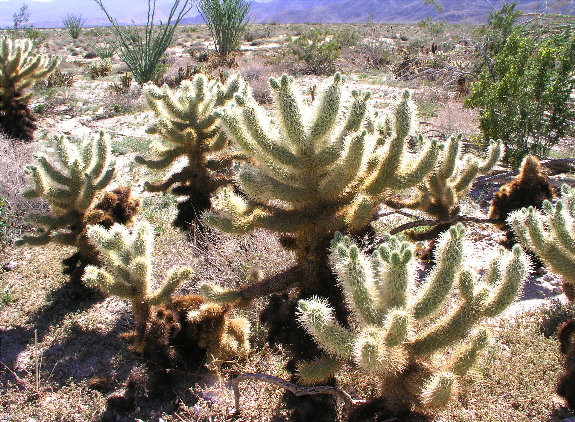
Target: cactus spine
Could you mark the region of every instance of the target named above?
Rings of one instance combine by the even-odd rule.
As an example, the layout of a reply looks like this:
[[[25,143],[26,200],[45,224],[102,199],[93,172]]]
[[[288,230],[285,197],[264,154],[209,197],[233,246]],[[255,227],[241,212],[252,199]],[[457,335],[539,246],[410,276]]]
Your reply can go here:
[[[314,107],[305,107],[302,95],[293,87],[293,79],[286,75],[278,79],[270,79],[276,106],[276,120],[270,121],[251,95],[236,95],[235,104],[216,111],[226,132],[245,154],[254,158],[250,163],[244,163],[235,183],[244,195],[239,195],[229,188],[221,190],[214,204],[215,212],[206,213],[208,223],[225,231],[239,234],[262,228],[282,233],[296,254],[298,266],[304,273],[300,286],[305,294],[318,292],[321,288],[322,270],[331,278],[327,262],[327,250],[330,240],[336,230],[358,232],[367,227],[381,202],[390,192],[415,186],[434,168],[441,147],[436,142],[429,142],[425,150],[417,158],[405,152],[405,138],[411,130],[412,116],[408,93],[394,110],[395,131],[390,138],[376,131],[368,113],[369,92],[353,91],[350,96],[343,88],[344,78],[337,73]]]
[[[154,169],[167,169],[178,159],[185,157],[187,162],[184,168],[172,174],[165,180],[159,183],[146,183],[145,188],[152,192],[165,192],[171,189],[174,194],[188,197],[178,205],[179,212],[174,225],[185,228],[205,210],[210,208],[210,196],[220,187],[231,183],[229,171],[234,157],[227,148],[230,145],[218,126],[218,118],[211,114],[215,108],[225,105],[237,92],[245,92],[247,87],[239,75],[230,79],[224,86],[217,80],[209,81],[203,74],[198,74],[190,81],[183,81],[177,90],[172,90],[165,84],[161,89],[152,84],[146,85],[144,89],[149,106],[154,112],[158,120],[148,128],[148,133],[161,135],[163,142],[156,159],[148,159],[138,156],[135,161]]]
[[[132,235],[124,225],[115,224],[108,230],[100,226],[91,226],[88,230],[88,236],[99,252],[105,265],[106,269],[91,266],[87,267],[83,279],[87,285],[101,289],[106,293],[130,300],[135,320],[137,340],[143,341],[146,325],[150,315],[151,306],[163,303],[170,302],[172,294],[181,283],[192,276],[192,269],[185,267],[176,267],[169,272],[163,285],[155,290],[151,289],[154,283],[152,273],[153,229],[148,223],[139,223],[134,225]]]
[[[36,81],[46,78],[54,71],[60,62],[60,57],[49,57],[32,52],[33,47],[31,39],[19,39],[13,40],[7,37],[0,37],[0,130],[14,138],[29,141],[33,139],[33,135],[36,128],[35,122],[36,118],[28,107],[28,102],[31,96],[31,92],[25,92],[34,86]]]
[[[562,198],[554,204],[548,201],[543,201],[542,212],[533,207],[525,208],[511,213],[507,221],[523,245],[536,254],[553,271],[561,275],[564,279],[564,289],[567,296],[571,301],[575,300],[575,190],[563,184],[562,189]]]
[[[517,245],[511,254],[500,251],[484,280],[480,283],[472,272],[464,269],[464,227],[459,223],[441,236],[436,254],[438,262],[421,287],[416,289],[413,251],[410,244],[392,236],[388,242],[379,246],[371,256],[366,255],[347,237],[337,234],[332,244],[330,260],[355,321],[354,328],[345,328],[335,320],[333,309],[322,299],[316,298],[299,301],[298,318],[303,327],[328,354],[328,358],[305,363],[300,366],[300,376],[303,382],[314,382],[331,377],[343,362],[351,362],[363,370],[382,378],[386,404],[395,411],[417,409],[429,412],[445,405],[456,394],[458,382],[474,364],[480,351],[487,343],[487,331],[479,325],[482,319],[495,316],[507,308],[516,298],[528,269],[528,260]],[[457,346],[449,359],[440,360],[431,358],[452,344]],[[460,299],[453,308],[448,303],[454,291],[458,291]]]

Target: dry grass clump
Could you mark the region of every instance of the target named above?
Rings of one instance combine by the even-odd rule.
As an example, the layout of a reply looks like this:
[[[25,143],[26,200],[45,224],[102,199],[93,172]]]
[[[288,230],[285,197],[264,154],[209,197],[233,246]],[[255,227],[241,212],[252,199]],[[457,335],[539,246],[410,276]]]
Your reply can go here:
[[[27,183],[24,173],[25,166],[34,161],[32,156],[38,147],[37,144],[17,142],[0,133],[0,196],[6,203],[5,209],[2,211],[6,213],[7,233],[7,238],[12,239],[21,236],[28,226],[23,219],[25,215],[31,212],[38,212],[47,210],[43,203],[36,201],[29,201],[21,197],[20,192]]]

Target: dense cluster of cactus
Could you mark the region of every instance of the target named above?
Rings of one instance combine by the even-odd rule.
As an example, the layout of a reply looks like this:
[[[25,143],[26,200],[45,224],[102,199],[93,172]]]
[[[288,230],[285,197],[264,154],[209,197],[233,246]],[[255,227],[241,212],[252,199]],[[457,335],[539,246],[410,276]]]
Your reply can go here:
[[[564,278],[565,293],[571,300],[575,300],[575,190],[563,184],[562,189],[562,199],[553,204],[547,200],[542,203],[542,212],[533,207],[525,208],[514,212],[509,216],[508,221],[521,243],[543,260],[545,264]]]
[[[223,86],[218,79],[210,81],[203,74],[198,74],[190,81],[183,81],[178,89],[173,90],[166,85],[160,88],[152,84],[145,85],[145,92],[148,103],[158,119],[148,130],[148,133],[162,135],[163,145],[158,152],[159,159],[147,159],[137,156],[136,161],[154,169],[167,169],[178,159],[185,157],[187,161],[185,166],[160,183],[145,183],[146,190],[153,192],[165,192],[171,189],[174,194],[188,198],[178,204],[179,212],[175,222],[176,226],[185,228],[204,211],[210,208],[210,196],[221,186],[231,183],[230,171],[234,157],[228,149],[229,143],[218,125],[218,118],[212,114],[215,108],[223,106],[238,93],[246,94],[247,86],[239,75],[229,79]]]
[[[116,224],[107,230],[101,226],[91,226],[88,230],[88,235],[102,257],[104,269],[93,266],[87,267],[84,277],[86,284],[99,288],[106,293],[130,300],[135,321],[135,348],[159,364],[167,366],[174,366],[190,359],[182,351],[192,354],[199,351],[206,356],[196,356],[194,364],[215,359],[246,356],[249,350],[248,336],[250,327],[246,319],[240,318],[232,319],[228,317],[229,309],[207,302],[201,296],[182,296],[172,297],[173,293],[183,281],[191,278],[193,273],[189,267],[176,267],[170,270],[164,283],[157,289],[153,290],[154,280],[152,274],[153,229],[148,223],[143,222],[135,225],[131,234],[124,225]]]
[[[33,139],[33,135],[36,128],[36,118],[28,106],[28,102],[31,96],[29,90],[36,82],[49,76],[56,68],[61,60],[57,57],[49,57],[37,54],[33,50],[32,40],[26,39],[19,39],[13,40],[7,37],[0,37],[0,130],[11,137],[28,141]]]
[[[86,236],[86,226],[93,224],[104,224],[109,226],[115,222],[129,224],[139,205],[139,201],[131,198],[129,190],[121,189],[101,195],[113,179],[114,165],[111,158],[110,143],[105,132],[100,132],[99,137],[87,140],[81,144],[72,143],[63,136],[55,137],[54,154],[42,153],[37,156],[37,165],[29,166],[26,171],[33,187],[23,192],[23,196],[28,199],[43,199],[49,207],[50,213],[32,213],[26,216],[26,220],[37,227],[37,232],[23,237],[16,241],[16,245],[42,245],[53,242],[76,247],[78,252],[63,262],[67,267],[64,272],[70,273],[75,281],[80,281],[85,265],[97,263],[97,253]]]
[[[416,289],[412,245],[393,236],[370,256],[364,254],[349,238],[338,234],[332,243],[331,263],[341,285],[355,321],[351,328],[345,328],[337,322],[332,309],[323,299],[315,298],[299,301],[299,321],[327,353],[327,357],[300,365],[300,376],[303,382],[314,383],[330,378],[346,362],[351,362],[369,373],[382,378],[383,392],[388,407],[397,412],[409,407],[427,411],[444,406],[456,393],[460,378],[465,375],[475,362],[479,352],[487,343],[487,331],[479,326],[483,319],[497,315],[507,308],[516,298],[528,269],[528,261],[518,246],[509,254],[501,251],[491,264],[485,279],[479,282],[476,275],[464,268],[464,228],[460,223],[444,234],[438,243],[437,264],[420,287]],[[458,344],[448,359],[431,359],[439,352],[454,344]],[[450,300],[456,290],[460,299],[454,303]]]

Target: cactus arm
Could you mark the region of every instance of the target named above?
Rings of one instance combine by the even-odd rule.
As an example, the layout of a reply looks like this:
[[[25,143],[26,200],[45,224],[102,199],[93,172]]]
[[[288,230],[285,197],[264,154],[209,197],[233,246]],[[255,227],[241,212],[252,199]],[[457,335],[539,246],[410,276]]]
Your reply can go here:
[[[302,325],[312,336],[321,347],[334,357],[346,360],[351,358],[354,348],[354,338],[351,332],[350,332],[336,321],[333,311],[323,300],[316,299],[310,300],[300,300],[298,303],[298,320]]]
[[[333,82],[322,94],[319,105],[313,118],[313,122],[308,137],[308,142],[311,142],[314,148],[316,152],[324,143],[325,138],[332,132],[336,124],[339,113],[342,93],[341,88],[344,79],[338,72],[334,77]]]
[[[522,286],[522,282],[529,270],[529,262],[519,246],[515,244],[511,258],[505,267],[505,272],[501,282],[497,286],[493,281],[488,283],[488,285],[494,286],[491,296],[488,300],[485,308],[483,312],[487,316],[492,317],[498,315],[510,305],[517,297]]]
[[[485,175],[492,170],[502,157],[504,152],[504,148],[500,140],[496,141],[490,141],[490,147],[489,145],[488,155],[487,159],[483,162],[479,164],[479,174]]]
[[[411,166],[406,169],[400,169],[384,181],[383,187],[392,187],[395,189],[404,189],[412,187],[416,185],[422,181],[428,173],[432,171],[438,159],[440,149],[440,145],[434,140],[429,145],[426,150],[422,153],[421,158],[417,161],[415,165]]]
[[[408,243],[402,243],[400,248],[395,248],[391,250],[386,246],[380,246],[374,253],[374,258],[376,262],[379,295],[380,311],[384,312],[394,308],[405,308],[407,305],[407,294],[410,287],[413,283],[412,276],[412,267],[413,251]]]
[[[464,230],[463,225],[459,224],[457,226],[451,227],[449,231],[442,235],[437,248],[438,264],[431,273],[422,293],[418,295],[415,302],[412,307],[414,317],[419,320],[437,311],[446,298],[451,288],[462,261],[462,245]]]
[[[237,290],[228,290],[224,289],[219,286],[214,285],[210,283],[203,283],[199,288],[199,290],[203,296],[211,302],[222,304],[231,303],[240,300],[242,297],[241,291]]]
[[[171,270],[168,274],[164,283],[161,288],[157,290],[150,296],[149,300],[150,304],[155,305],[163,302],[167,302],[173,293],[179,286],[183,282],[188,279],[192,277],[193,273],[191,268],[185,267],[176,267]]]
[[[422,406],[427,409],[437,409],[446,406],[450,400],[454,397],[458,389],[458,384],[456,376],[452,373],[448,372],[442,372],[435,375],[428,380],[423,387],[420,398]]]
[[[572,234],[575,233],[572,218],[566,218],[568,215],[563,202],[558,200],[554,208],[551,208],[548,219],[549,219],[553,233],[561,247],[565,248],[570,253],[575,255],[575,236]]]
[[[277,113],[278,122],[282,128],[282,132],[286,135],[290,142],[296,149],[300,155],[310,155],[312,145],[306,142],[305,126],[303,121],[301,101],[293,90],[293,78],[284,75],[278,80],[271,78],[270,85],[275,94],[277,101],[278,108]]]
[[[477,360],[479,353],[488,345],[488,335],[487,330],[482,329],[468,342],[466,342],[457,348],[452,359],[448,366],[448,370],[457,376],[462,377],[473,367]]]
[[[152,159],[147,159],[142,156],[136,156],[135,159],[136,163],[141,164],[153,169],[162,169],[167,167],[171,164],[178,158],[186,153],[186,147],[175,147],[177,148],[168,149],[164,150],[159,153],[160,158],[156,160]]]
[[[375,292],[373,269],[370,260],[361,252],[357,246],[353,245],[347,250],[343,245],[345,240],[335,245],[332,260],[334,269],[343,288],[347,301],[357,318],[364,324],[376,324],[380,318],[376,311],[376,306],[374,302]]]
[[[298,380],[304,385],[316,385],[324,382],[330,378],[334,377],[337,372],[342,368],[343,364],[341,360],[331,357],[323,356],[312,361],[301,362],[297,367]]]
[[[239,184],[244,192],[250,197],[262,203],[267,203],[274,199],[278,199],[289,202],[299,203],[308,201],[313,199],[313,193],[305,188],[285,184],[267,175],[256,168],[249,166],[244,166],[238,178]]]
[[[100,191],[106,188],[111,182],[112,181],[115,174],[115,168],[113,167],[109,167],[94,185],[94,189],[97,191]]]
[[[343,129],[342,135],[345,136],[345,133],[359,130],[366,116],[368,100],[372,97],[370,92],[364,92],[357,90],[352,91],[353,102],[350,108],[350,112]]]

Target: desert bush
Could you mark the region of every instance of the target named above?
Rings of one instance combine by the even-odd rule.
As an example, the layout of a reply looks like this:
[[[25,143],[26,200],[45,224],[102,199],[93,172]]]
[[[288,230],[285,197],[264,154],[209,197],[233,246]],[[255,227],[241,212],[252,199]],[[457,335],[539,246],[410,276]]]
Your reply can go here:
[[[44,80],[40,81],[35,85],[39,88],[43,89],[47,88],[64,87],[68,87],[73,84],[73,80],[74,74],[67,72],[62,72],[58,69],[57,69]]]
[[[337,322],[332,308],[321,297],[299,301],[297,318],[327,354],[315,361],[303,363],[298,368],[301,381],[307,384],[323,382],[334,375],[347,361],[382,380],[381,390],[386,407],[395,417],[413,410],[432,413],[443,407],[457,395],[460,380],[474,365],[481,351],[488,343],[487,330],[480,325],[486,319],[500,314],[516,299],[528,270],[529,264],[520,247],[516,246],[512,254],[501,252],[489,266],[490,270],[483,281],[465,267],[464,252],[464,228],[460,223],[444,234],[438,243],[436,265],[421,285],[417,284],[412,245],[395,237],[380,245],[371,256],[364,253],[347,237],[337,234],[332,244],[330,260],[353,316],[352,328],[345,328]],[[452,345],[457,345],[454,351],[450,349],[448,358],[436,359],[440,352],[444,352]],[[460,297],[455,306],[450,304],[455,289]]]
[[[249,22],[248,14],[250,9],[251,3],[243,0],[199,0],[197,6],[201,14],[209,29],[214,41],[216,51],[222,56],[226,56],[232,52],[238,50],[240,46],[240,42]]]
[[[33,87],[36,82],[45,78],[55,70],[61,60],[57,57],[49,57],[35,53],[31,41],[27,39],[15,40],[5,37],[0,37],[0,79],[2,83],[0,87],[0,130],[11,137],[29,141],[33,139],[33,135],[36,128],[36,118],[27,105],[31,95],[27,90]]]
[[[140,31],[135,31],[128,27],[122,26],[107,12],[103,4],[103,0],[95,0],[106,15],[112,26],[120,47],[120,56],[130,70],[135,81],[140,85],[153,80],[165,71],[162,62],[163,57],[172,40],[175,29],[181,20],[193,7],[193,3],[189,0],[175,0],[171,8],[165,23],[154,25],[155,7],[155,2],[148,0],[148,13],[143,35]]]
[[[194,77],[192,81],[183,81],[178,89],[174,91],[165,85],[161,89],[152,84],[145,85],[145,93],[149,105],[157,117],[157,121],[148,129],[148,133],[161,135],[163,145],[157,150],[157,156],[149,159],[140,156],[136,157],[136,161],[153,169],[168,169],[178,158],[185,157],[187,161],[186,165],[163,181],[158,183],[146,182],[145,187],[150,192],[166,192],[170,190],[174,194],[187,198],[178,204],[178,215],[174,223],[177,227],[188,228],[203,211],[210,208],[210,196],[220,187],[231,183],[231,175],[229,171],[235,157],[228,152],[229,141],[218,126],[219,119],[213,113],[214,109],[226,105],[237,93],[245,93],[247,87],[239,75],[232,78],[223,86],[218,79],[208,81],[205,75],[199,74]]]
[[[107,58],[108,59],[101,59],[94,63],[90,64],[88,71],[91,79],[96,79],[100,77],[104,77],[109,75],[112,70],[112,63],[111,59]]]
[[[81,33],[84,22],[83,21],[81,15],[68,14],[63,18],[62,22],[65,28],[73,39],[77,39]]]
[[[547,156],[551,148],[567,135],[573,133],[572,122],[575,118],[575,101],[571,94],[575,87],[575,37],[569,29],[547,34],[525,24],[516,23],[520,14],[513,5],[505,5],[501,10],[490,15],[488,24],[484,29],[484,46],[479,52],[482,63],[482,71],[477,82],[471,84],[471,92],[465,101],[466,106],[481,109],[480,127],[486,139],[501,139],[506,147],[505,161],[517,168],[525,156],[531,154],[542,158]]]
[[[342,46],[333,33],[327,30],[315,28],[303,34],[296,39],[291,41],[289,45],[289,53],[295,57],[304,67],[304,72],[320,75],[331,74],[335,72],[335,62],[341,55]]]

